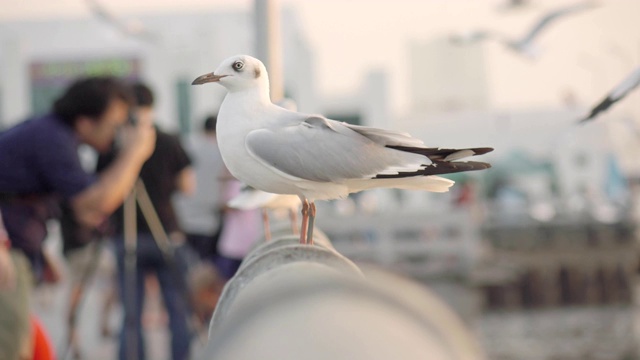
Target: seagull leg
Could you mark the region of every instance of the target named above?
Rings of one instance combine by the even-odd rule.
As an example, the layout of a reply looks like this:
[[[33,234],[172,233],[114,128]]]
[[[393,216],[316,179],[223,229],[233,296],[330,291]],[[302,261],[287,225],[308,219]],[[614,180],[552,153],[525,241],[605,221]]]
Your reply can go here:
[[[299,231],[297,224],[297,210],[291,209],[290,208],[289,213],[291,225],[291,229],[293,234],[296,235],[300,232]]]
[[[267,209],[262,209],[262,214],[264,231],[265,235],[265,241],[267,242],[271,240],[271,234],[269,221],[269,217]]]
[[[316,207],[314,202],[310,203],[308,226],[307,235],[307,244],[309,245],[314,245],[313,236],[314,225],[316,213]]]
[[[300,234],[300,244],[306,244],[306,239],[308,222],[309,218],[309,204],[308,200],[304,199],[302,202],[302,220]]]

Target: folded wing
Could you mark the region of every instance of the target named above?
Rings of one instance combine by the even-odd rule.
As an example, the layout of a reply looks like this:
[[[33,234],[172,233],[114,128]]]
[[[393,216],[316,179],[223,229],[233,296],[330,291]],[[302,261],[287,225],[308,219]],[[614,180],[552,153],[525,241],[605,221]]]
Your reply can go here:
[[[487,148],[463,149],[446,149],[426,148],[421,140],[413,138],[405,133],[348,124],[326,119],[320,116],[311,116],[294,125],[252,131],[246,138],[246,146],[252,156],[274,171],[289,177],[320,182],[339,182],[347,180],[414,176],[483,169],[491,167],[487,164],[474,162],[459,162],[453,161],[467,156],[483,154],[493,149]]]

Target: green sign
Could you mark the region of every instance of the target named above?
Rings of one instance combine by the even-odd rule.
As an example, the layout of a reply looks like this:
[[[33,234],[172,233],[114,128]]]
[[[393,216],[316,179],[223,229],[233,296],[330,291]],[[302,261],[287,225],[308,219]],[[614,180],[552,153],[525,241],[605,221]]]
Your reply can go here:
[[[140,78],[140,67],[138,59],[132,58],[109,58],[105,59],[81,60],[59,61],[49,61],[35,62],[30,65],[30,71],[32,95],[32,112],[35,114],[41,114],[49,111],[52,103],[64,90],[68,84],[80,77],[92,76],[109,75],[118,77],[132,81]]]

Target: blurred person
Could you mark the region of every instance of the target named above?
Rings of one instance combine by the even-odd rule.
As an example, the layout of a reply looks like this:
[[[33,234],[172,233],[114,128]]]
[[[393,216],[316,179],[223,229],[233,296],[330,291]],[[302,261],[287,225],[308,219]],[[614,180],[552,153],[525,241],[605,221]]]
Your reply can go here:
[[[222,212],[224,204],[221,200],[221,178],[225,172],[225,168],[216,140],[216,130],[217,116],[211,115],[204,120],[202,132],[189,138],[186,144],[186,149],[193,161],[196,180],[196,187],[194,193],[189,195],[179,194],[174,198],[180,227],[185,231],[187,243],[195,250],[202,260],[213,263],[218,255],[217,246],[222,224]]]
[[[102,261],[103,249],[107,245],[104,240],[108,233],[108,227],[106,223],[102,227],[92,228],[80,224],[67,204],[63,203],[61,209],[60,225],[62,241],[62,252],[67,264],[67,271],[71,284],[67,317],[67,342],[63,357],[67,358],[66,354],[71,353],[74,359],[81,359],[79,334],[77,328],[78,315],[82,301],[86,296],[85,292],[90,280],[94,279],[99,266],[101,266],[102,275],[109,279],[107,286],[103,290],[102,307],[99,316],[99,325],[103,337],[110,336],[110,331],[108,325],[108,319],[109,311],[116,302],[117,298],[117,286],[115,280],[115,273],[113,265],[105,267]]]
[[[260,236],[261,215],[259,210],[241,210],[230,208],[225,204],[240,193],[243,185],[229,173],[221,157],[216,138],[217,116],[211,115],[205,119],[202,136],[193,137],[187,147],[193,156],[196,176],[196,192],[190,196],[180,195],[175,198],[180,221],[187,233],[187,241],[204,262],[212,262],[215,266],[215,273],[205,265],[197,271],[202,274],[210,272],[209,277],[213,278],[220,277],[226,281],[234,275],[244,257],[249,251],[251,246]],[[211,289],[217,288],[212,285]]]
[[[0,134],[0,234],[0,347],[3,359],[31,358],[33,354],[33,341],[29,319],[29,295],[33,277],[41,278],[45,272],[45,261],[42,244],[47,235],[46,220],[59,216],[58,207],[61,201],[67,201],[79,222],[87,226],[98,226],[118,207],[134,185],[144,161],[151,155],[155,141],[155,131],[149,121],[142,121],[136,126],[124,126],[133,100],[130,89],[113,77],[89,77],[74,81],[53,104],[50,113],[27,120]],[[83,142],[100,152],[108,151],[120,129],[122,152],[100,176],[89,174],[80,165],[78,146]]]
[[[189,312],[184,280],[177,266],[181,265],[178,251],[173,252],[175,261],[170,264],[152,234],[151,229],[139,207],[137,208],[136,225],[137,231],[135,285],[135,309],[127,309],[128,290],[125,285],[125,269],[124,212],[121,206],[112,217],[114,232],[120,294],[122,302],[125,306],[125,315],[120,336],[119,360],[130,359],[131,346],[137,347],[137,354],[133,354],[136,360],[145,360],[145,352],[141,323],[145,293],[145,276],[152,273],[157,277],[163,301],[169,317],[169,325],[171,333],[171,352],[173,360],[184,360],[189,358],[191,335],[188,323]],[[160,130],[156,127],[157,140],[152,154],[144,164],[140,172],[140,178],[144,183],[150,199],[164,230],[177,250],[183,241],[171,200],[173,192],[193,193],[195,186],[195,179],[190,160],[177,137]],[[133,84],[137,105],[135,113],[139,121],[150,122],[154,119],[154,97],[150,88],[141,83]],[[98,160],[98,172],[117,157],[116,151],[100,156]],[[128,331],[134,331],[134,335],[128,336]]]
[[[226,280],[222,278],[212,262],[204,261],[199,264],[190,271],[188,279],[188,283],[190,291],[191,306],[194,317],[194,324],[199,333],[207,336],[210,320],[216,307]]]
[[[218,245],[218,255],[216,259],[216,265],[221,276],[227,280],[234,276],[238,269],[243,259],[249,252],[252,246],[262,235],[261,229],[262,217],[259,209],[247,210],[240,210],[225,206],[223,218],[223,224]],[[243,184],[231,175],[229,171],[225,167],[225,173],[222,194],[222,199],[225,204],[240,194]]]

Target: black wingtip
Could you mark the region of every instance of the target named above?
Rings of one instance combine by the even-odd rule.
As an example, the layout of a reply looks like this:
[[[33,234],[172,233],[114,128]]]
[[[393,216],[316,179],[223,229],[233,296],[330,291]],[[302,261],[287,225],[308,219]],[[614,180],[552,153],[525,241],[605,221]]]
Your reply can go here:
[[[397,174],[387,174],[374,176],[378,179],[399,178],[418,176],[424,176],[441,175],[461,172],[485,170],[491,168],[491,164],[483,162],[468,161],[460,162],[435,161],[433,165],[415,172],[401,172]]]
[[[583,124],[593,120],[594,119],[601,113],[605,111],[617,101],[618,99],[615,100],[608,96],[603,100],[591,110],[588,116],[578,122],[578,124]]]
[[[472,156],[476,156],[485,154],[493,151],[494,149],[490,147],[469,148],[465,149],[432,148],[423,148],[415,147],[397,146],[387,145],[388,148],[422,155],[427,157],[433,161],[442,160],[446,158],[450,155],[462,151],[469,150],[473,152]]]
[[[378,175],[374,178],[398,178],[416,176],[440,175],[444,174],[471,171],[485,170],[492,167],[489,163],[473,161],[452,161],[446,160],[450,156],[463,151],[473,151],[469,156],[473,156],[482,155],[493,151],[495,148],[487,147],[460,149],[430,148],[425,148],[398,146],[387,146],[388,148],[422,155],[428,158],[432,164],[423,169],[413,172],[403,172],[391,175]]]
[[[484,147],[482,148],[472,148],[471,150],[475,152],[474,156],[478,155],[482,155],[493,151],[494,149],[495,148],[488,147]]]

